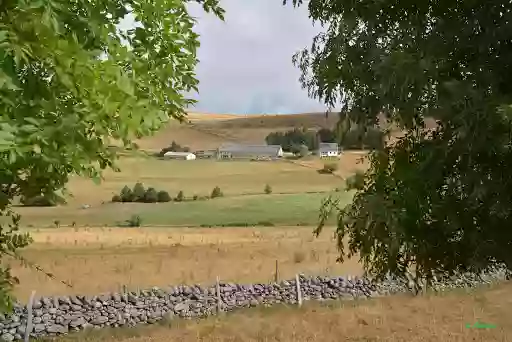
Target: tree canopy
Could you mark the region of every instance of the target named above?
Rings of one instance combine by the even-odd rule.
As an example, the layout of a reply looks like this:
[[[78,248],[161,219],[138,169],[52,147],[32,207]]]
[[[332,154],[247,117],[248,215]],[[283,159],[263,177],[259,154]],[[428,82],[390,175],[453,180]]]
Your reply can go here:
[[[353,127],[343,132],[343,135],[337,136],[337,129],[322,128],[317,131],[297,128],[282,132],[283,131],[272,132],[267,135],[265,139],[266,143],[270,145],[281,145],[284,151],[298,153],[302,144],[312,151],[317,150],[319,142],[326,143],[338,143],[343,149],[350,150],[374,149],[383,147],[385,135],[379,130],[374,128]]]
[[[512,3],[503,0],[391,1],[309,0],[308,5],[310,18],[326,30],[315,37],[311,46],[294,56],[294,61],[302,70],[301,82],[311,95],[331,106],[342,103],[340,126],[350,121],[366,127],[375,125],[382,117],[397,125],[406,134],[395,143],[370,154],[370,169],[352,185],[357,189],[353,202],[346,207],[338,208],[339,203],[328,198],[323,209],[326,215],[333,209],[339,210],[337,230],[341,259],[359,254],[370,272],[381,277],[388,272],[402,275],[413,266],[418,277],[430,277],[433,272],[450,273],[461,270],[478,270],[498,261],[512,267],[512,176],[509,171],[512,164],[511,126],[512,110]],[[425,129],[424,121],[428,117],[436,118],[436,128]],[[348,252],[343,245],[343,238],[349,237]],[[302,1],[293,0],[294,5],[300,5]]]
[[[18,218],[8,207],[16,196],[32,197],[41,194],[51,194],[65,185],[70,174],[98,177],[101,169],[114,166],[115,150],[107,148],[112,139],[121,141],[128,146],[133,138],[150,134],[160,128],[169,118],[181,119],[185,116],[184,108],[194,102],[185,95],[197,89],[198,82],[195,77],[194,69],[197,63],[198,36],[193,30],[194,21],[187,9],[188,2],[197,2],[208,12],[212,12],[222,19],[224,11],[218,6],[218,0],[175,1],[155,0],[151,1],[113,0],[51,0],[45,1],[5,0],[0,5],[0,214],[12,217],[12,224],[0,226],[0,255],[10,254],[29,243],[29,237],[16,232]],[[9,290],[14,281],[7,269],[0,272],[0,308],[8,308],[10,304]],[[135,21],[135,26],[125,31],[119,29],[119,22],[129,14]]]

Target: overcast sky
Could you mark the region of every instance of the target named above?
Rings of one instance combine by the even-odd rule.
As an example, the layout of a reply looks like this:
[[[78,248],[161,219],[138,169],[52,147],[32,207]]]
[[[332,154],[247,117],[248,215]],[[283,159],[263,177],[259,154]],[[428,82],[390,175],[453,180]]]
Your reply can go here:
[[[271,113],[282,114],[325,110],[325,106],[307,96],[307,90],[302,90],[299,81],[300,71],[293,65],[291,60],[294,53],[311,45],[313,37],[319,32],[320,28],[318,24],[314,26],[308,17],[307,6],[294,9],[291,5],[283,6],[281,0],[221,0],[221,6],[226,10],[225,21],[221,21],[211,14],[205,14],[198,4],[190,6],[191,14],[199,20],[195,31],[200,35],[201,46],[198,53],[200,61],[196,71],[200,82],[198,95],[194,96],[198,101],[195,110],[217,113],[233,113],[250,114]],[[127,28],[133,25],[133,17],[123,21],[120,27]]]
[[[196,32],[200,34],[199,64],[197,70],[197,76],[200,81],[197,110],[211,112],[258,113],[291,113],[313,111],[323,111],[325,107],[317,101],[309,98],[306,90],[302,90],[299,81],[300,71],[293,65],[291,60],[294,53],[311,44],[313,37],[321,30],[318,24],[314,26],[308,17],[307,6],[294,9],[291,5],[283,6],[281,0],[221,0],[221,6],[226,10],[225,23],[211,15],[207,15],[197,6],[191,6],[192,15],[198,18]]]

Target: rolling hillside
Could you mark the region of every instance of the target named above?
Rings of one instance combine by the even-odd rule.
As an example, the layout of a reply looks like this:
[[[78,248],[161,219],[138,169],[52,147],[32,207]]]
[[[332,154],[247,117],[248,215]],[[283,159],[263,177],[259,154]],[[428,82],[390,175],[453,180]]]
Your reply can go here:
[[[274,131],[285,131],[290,129],[304,127],[309,128],[334,127],[338,119],[337,114],[331,114],[327,117],[322,113],[311,113],[284,115],[253,115],[215,114],[190,112],[188,116],[188,123],[173,122],[153,136],[142,139],[137,142],[140,148],[146,150],[157,150],[169,145],[173,140],[182,145],[188,146],[192,149],[213,149],[224,143],[230,142],[254,144],[264,144],[266,135]]]
[[[323,113],[304,113],[284,115],[247,115],[225,114],[215,114],[195,112],[188,112],[188,122],[181,124],[176,121],[172,122],[165,128],[153,136],[137,141],[141,149],[154,151],[170,145],[173,140],[181,145],[188,146],[193,150],[204,149],[214,149],[226,142],[254,144],[265,144],[265,138],[270,132],[287,130],[304,127],[312,129],[327,128],[334,128],[338,121],[338,113],[331,113],[327,116]],[[427,127],[434,127],[435,123],[432,119],[427,121]],[[393,136],[401,135],[398,130]]]

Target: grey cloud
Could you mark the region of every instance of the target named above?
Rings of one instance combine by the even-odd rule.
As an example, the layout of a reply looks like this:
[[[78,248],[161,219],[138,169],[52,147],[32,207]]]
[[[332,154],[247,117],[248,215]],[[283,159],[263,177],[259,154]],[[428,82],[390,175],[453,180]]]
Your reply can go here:
[[[225,23],[210,15],[204,14],[198,6],[191,6],[191,12],[199,20],[195,31],[200,34],[201,46],[198,53],[200,61],[197,70],[197,75],[200,81],[197,109],[212,112],[257,113],[291,113],[307,111],[324,110],[325,106],[314,100],[308,98],[307,91],[301,89],[299,81],[300,71],[293,65],[291,60],[294,53],[311,44],[313,36],[320,31],[319,25],[313,26],[305,6],[295,10],[292,6],[282,6],[282,0],[225,0],[220,3],[226,11]]]
[[[194,108],[201,111],[223,113],[293,113],[325,110],[325,106],[317,101],[309,98],[306,90],[301,89],[299,81],[300,72],[292,63],[292,57],[294,53],[311,44],[313,37],[321,30],[319,25],[314,26],[308,17],[307,6],[294,9],[291,5],[283,6],[281,0],[221,0],[221,5],[226,11],[225,21],[223,22],[211,14],[206,14],[199,5],[191,3],[189,8],[192,15],[198,19],[195,30],[200,36],[201,45],[198,52],[200,62],[196,70],[199,81],[199,93],[191,96],[199,101]],[[133,26],[133,18],[128,18],[119,25],[122,30]]]

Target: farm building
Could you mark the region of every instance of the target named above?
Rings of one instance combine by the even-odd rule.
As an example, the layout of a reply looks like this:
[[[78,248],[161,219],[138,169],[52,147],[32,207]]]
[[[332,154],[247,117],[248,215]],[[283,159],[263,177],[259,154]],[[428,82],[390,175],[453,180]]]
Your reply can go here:
[[[217,154],[217,150],[197,150],[199,151],[194,151],[194,153],[198,159],[204,159],[215,158]]]
[[[177,152],[169,151],[164,154],[164,158],[166,159],[185,160],[194,160],[196,159],[196,155],[192,153],[188,152]]]
[[[217,155],[219,159],[274,159],[279,158],[283,156],[283,151],[281,145],[246,145],[230,144],[228,145],[224,145],[219,148]]]
[[[331,157],[338,157],[340,154],[339,148],[337,143],[320,143],[319,145],[318,154],[320,158]]]

